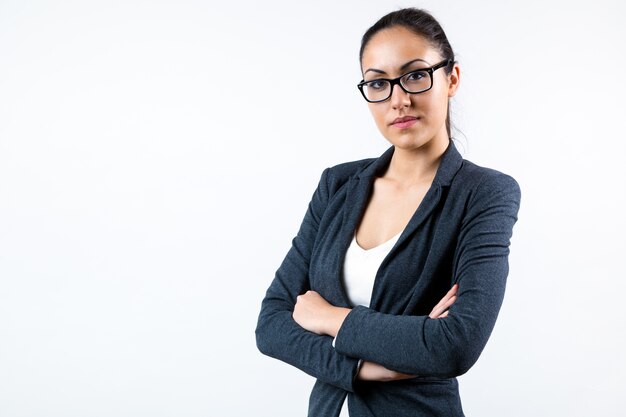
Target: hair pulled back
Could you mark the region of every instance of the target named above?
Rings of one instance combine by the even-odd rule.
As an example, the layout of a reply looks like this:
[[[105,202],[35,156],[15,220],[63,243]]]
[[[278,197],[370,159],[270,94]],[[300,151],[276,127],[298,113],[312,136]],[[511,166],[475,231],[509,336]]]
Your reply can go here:
[[[430,43],[433,48],[437,49],[443,59],[450,59],[451,63],[445,69],[445,73],[449,75],[452,71],[455,61],[455,56],[452,48],[443,29],[436,19],[426,10],[415,8],[405,8],[391,12],[381,18],[365,32],[362,38],[359,56],[359,62],[362,63],[363,54],[366,47],[373,36],[382,30],[397,26],[403,27],[424,38]],[[449,138],[451,135],[450,110],[449,102],[446,120],[446,128]]]

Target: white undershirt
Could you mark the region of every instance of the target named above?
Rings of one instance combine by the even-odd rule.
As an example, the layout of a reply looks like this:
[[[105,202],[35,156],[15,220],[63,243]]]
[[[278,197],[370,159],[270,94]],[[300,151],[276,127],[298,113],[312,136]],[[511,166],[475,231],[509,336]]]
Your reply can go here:
[[[349,300],[354,306],[359,305],[369,307],[375,278],[380,265],[403,231],[400,232],[385,242],[373,248],[367,250],[362,248],[357,242],[355,233],[346,254],[343,267],[343,274],[344,284]]]
[[[354,306],[359,305],[369,307],[375,278],[381,263],[394,245],[402,233],[402,231],[387,241],[373,248],[366,250],[359,245],[356,239],[356,231],[346,254],[343,267],[344,286],[349,300]],[[340,415],[339,417],[349,417],[347,405],[347,401],[344,400]]]

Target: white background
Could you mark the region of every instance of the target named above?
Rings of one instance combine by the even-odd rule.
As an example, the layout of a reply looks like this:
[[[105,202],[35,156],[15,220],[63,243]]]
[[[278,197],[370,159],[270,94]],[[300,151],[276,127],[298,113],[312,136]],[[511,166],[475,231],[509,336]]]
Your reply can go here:
[[[624,328],[626,175],[624,171],[625,57],[624,4],[619,1],[424,1],[417,3],[401,1],[234,1],[217,5],[209,1],[0,1],[0,417],[147,416],[305,416],[313,378],[291,366],[260,354],[253,337],[260,303],[295,234],[323,168],[342,162],[380,155],[390,144],[380,135],[358,90],[358,51],[361,34],[381,16],[402,6],[426,7],[443,24],[462,68],[462,89],[453,101],[454,136],[465,159],[511,174],[522,186],[522,203],[512,239],[507,293],[495,330],[478,363],[458,380],[467,416],[622,416],[626,369]]]

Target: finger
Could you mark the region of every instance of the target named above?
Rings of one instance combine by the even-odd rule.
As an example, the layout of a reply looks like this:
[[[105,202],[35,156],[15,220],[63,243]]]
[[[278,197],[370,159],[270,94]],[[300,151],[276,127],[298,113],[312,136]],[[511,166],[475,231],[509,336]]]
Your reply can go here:
[[[443,312],[448,310],[451,305],[455,302],[457,298],[456,296],[452,296],[450,299],[439,308],[438,309],[436,313],[436,316],[438,316],[443,313]]]
[[[433,309],[429,315],[429,317],[434,319],[439,317],[438,316],[446,309],[444,309],[440,307],[438,308]]]
[[[440,313],[444,310],[445,310],[442,306],[441,301],[439,304],[434,307],[431,311],[429,315],[430,318],[437,318]]]
[[[444,296],[438,303],[435,307],[435,308],[439,308],[440,307],[447,302],[450,298],[451,297],[455,295],[458,289],[458,284],[454,284],[453,286]]]
[[[429,316],[432,318],[436,318],[446,310],[455,302],[457,298],[456,296],[453,296],[447,300],[434,308]]]
[[[445,294],[443,298],[446,298],[456,294],[456,293],[458,289],[458,284],[454,284],[449,291]]]
[[[450,305],[456,301],[456,298],[452,299],[455,295],[458,289],[459,285],[458,283],[452,286],[452,287],[437,304],[431,311],[428,317],[435,318],[443,311],[447,309]]]
[[[448,314],[449,310],[447,310],[437,318],[444,318],[448,316]]]
[[[447,310],[457,299],[458,297],[455,295],[453,296],[443,304],[443,310]]]
[[[432,311],[434,311],[440,309],[447,300],[447,295],[446,295],[433,307]]]
[[[454,284],[450,290],[446,293],[446,297],[447,295],[448,297],[456,294],[457,291],[459,286],[458,284]]]
[[[456,301],[456,295],[449,296],[447,295],[439,301],[439,302],[432,310],[432,312],[440,313],[445,310]]]

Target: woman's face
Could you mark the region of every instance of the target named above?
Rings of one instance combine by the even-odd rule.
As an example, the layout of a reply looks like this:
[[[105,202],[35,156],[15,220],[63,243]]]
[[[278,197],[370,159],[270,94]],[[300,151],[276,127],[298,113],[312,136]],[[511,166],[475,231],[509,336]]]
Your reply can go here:
[[[398,84],[394,86],[391,97],[385,101],[376,103],[368,103],[370,110],[381,133],[396,147],[409,150],[416,149],[428,144],[445,143],[444,148],[449,140],[445,124],[447,113],[448,98],[455,94],[459,84],[459,69],[456,64],[451,74],[447,75],[444,67],[433,72],[433,85],[430,90],[417,94],[410,94],[403,91]],[[438,50],[430,45],[426,39],[403,27],[397,26],[381,30],[372,37],[364,50],[361,64],[364,80],[369,81],[379,78],[396,78],[410,71],[433,66],[444,60]],[[397,119],[408,116],[416,119],[402,123],[395,122]]]

